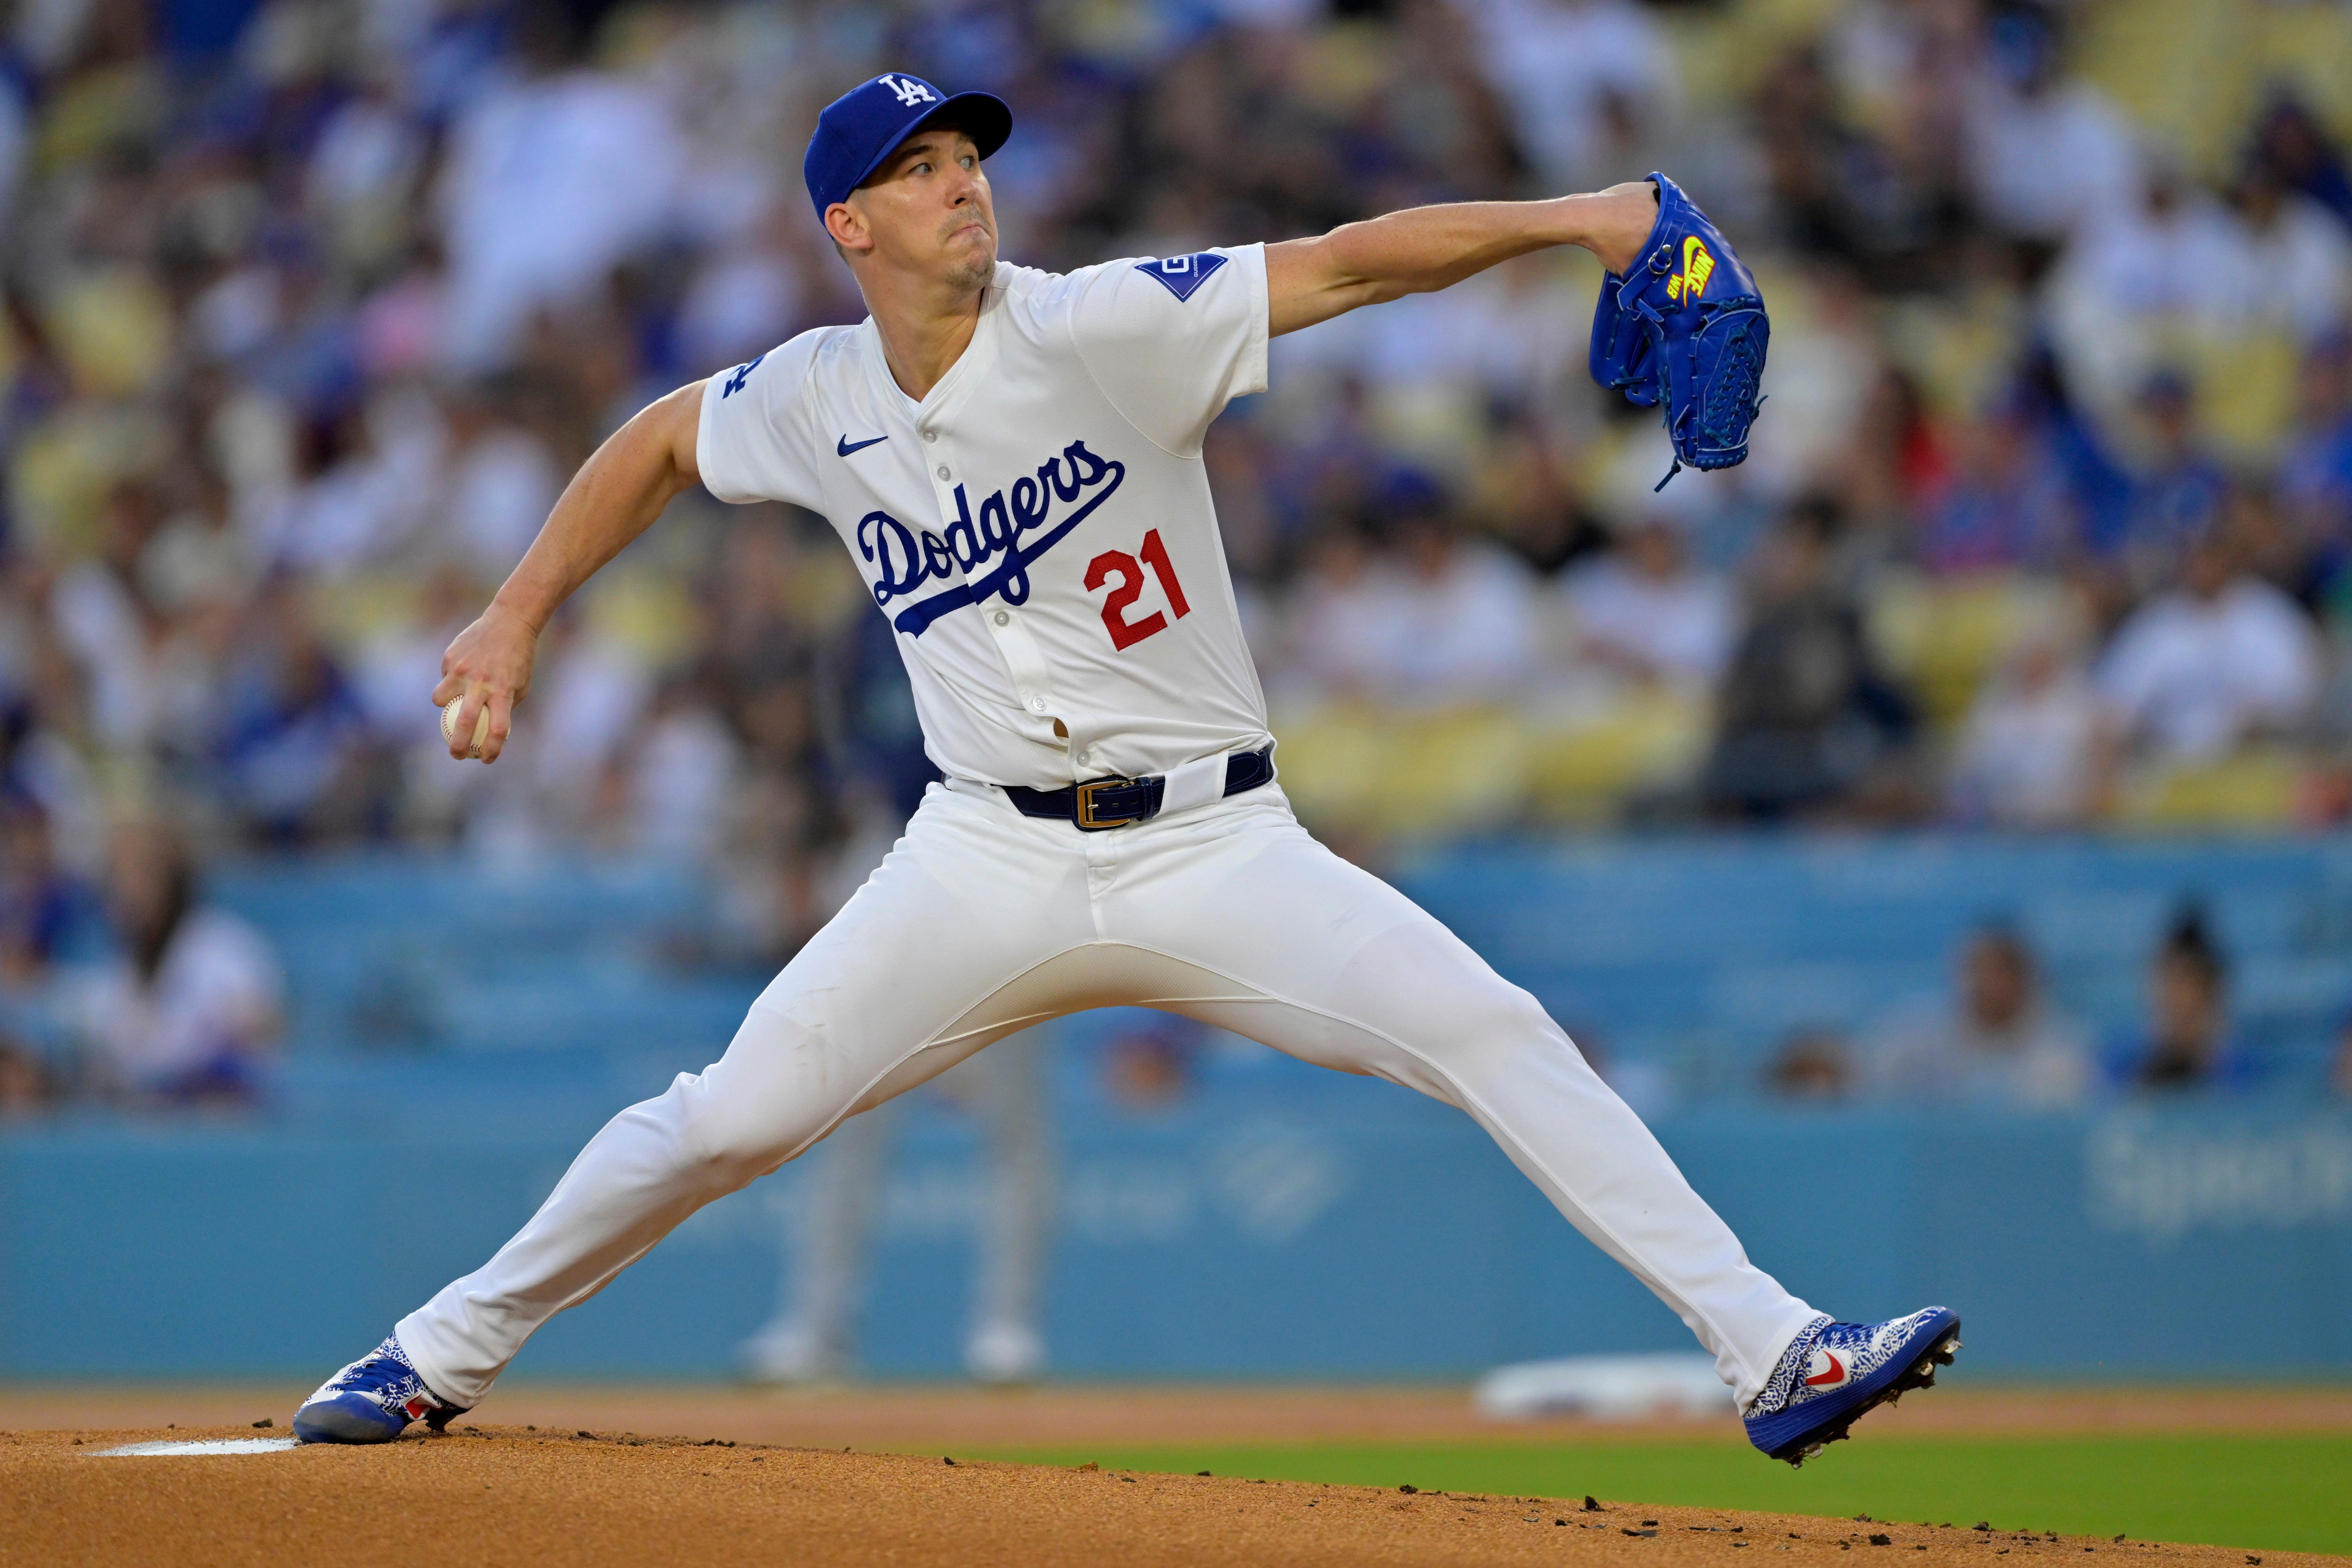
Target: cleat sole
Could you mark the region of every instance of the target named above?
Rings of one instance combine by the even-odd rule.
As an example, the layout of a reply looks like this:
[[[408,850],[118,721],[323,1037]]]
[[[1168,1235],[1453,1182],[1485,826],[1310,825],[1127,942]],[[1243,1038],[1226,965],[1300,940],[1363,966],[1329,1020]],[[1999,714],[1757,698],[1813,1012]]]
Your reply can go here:
[[[396,1423],[370,1403],[356,1398],[346,1400],[331,1399],[312,1402],[298,1411],[292,1424],[292,1434],[302,1443],[375,1444],[397,1440],[405,1423]]]
[[[1769,1457],[1788,1463],[1793,1468],[1801,1468],[1805,1460],[1818,1456],[1827,1444],[1849,1439],[1851,1425],[1881,1405],[1896,1404],[1904,1393],[1934,1385],[1937,1367],[1951,1364],[1961,1344],[1958,1334],[1959,1323],[1954,1320],[1945,1336],[1928,1354],[1858,1405],[1834,1417],[1829,1425],[1806,1433],[1786,1444],[1769,1451]]]

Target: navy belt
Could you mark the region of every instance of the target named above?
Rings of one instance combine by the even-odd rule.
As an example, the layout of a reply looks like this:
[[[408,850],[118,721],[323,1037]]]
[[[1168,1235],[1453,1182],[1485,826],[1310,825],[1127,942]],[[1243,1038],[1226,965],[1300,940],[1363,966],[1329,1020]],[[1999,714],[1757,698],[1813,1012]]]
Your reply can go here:
[[[1051,790],[1005,785],[1005,794],[1019,811],[1027,816],[1071,821],[1083,832],[1105,831],[1148,820],[1160,812],[1166,783],[1163,774],[1140,777],[1104,777]],[[1260,787],[1274,778],[1271,745],[1256,752],[1228,754],[1223,795],[1230,796]]]

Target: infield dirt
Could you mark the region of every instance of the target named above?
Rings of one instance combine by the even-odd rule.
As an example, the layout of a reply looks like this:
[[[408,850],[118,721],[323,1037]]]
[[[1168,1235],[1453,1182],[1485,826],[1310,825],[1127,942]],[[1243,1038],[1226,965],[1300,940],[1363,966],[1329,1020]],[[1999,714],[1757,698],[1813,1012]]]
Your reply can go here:
[[[588,1384],[513,1380],[500,1384],[484,1418],[509,1426],[669,1432],[793,1447],[870,1449],[1055,1447],[1089,1444],[1229,1443],[1513,1438],[1530,1441],[1717,1440],[1745,1450],[1746,1436],[1731,1415],[1614,1423],[1573,1416],[1501,1424],[1478,1415],[1463,1387],[1440,1385],[1095,1385],[1059,1383],[1021,1389],[878,1384],[777,1390],[721,1385]],[[1862,1431],[1954,1434],[2352,1432],[2352,1387],[2007,1387],[1961,1384],[1874,1415]],[[112,1384],[0,1385],[0,1431],[243,1425],[268,1415],[285,1425],[312,1383],[198,1385],[145,1382]]]
[[[1018,1565],[1448,1564],[1715,1565],[1853,1568],[1855,1552],[1899,1563],[2007,1568],[2078,1563],[2086,1553],[2167,1568],[2315,1568],[2345,1561],[2293,1553],[1632,1504],[1433,1492],[1042,1467],[600,1432],[478,1425],[369,1448],[313,1447],[228,1456],[110,1457],[97,1450],[134,1443],[267,1437],[250,1426],[0,1433],[0,1562],[92,1565],[399,1559],[453,1565],[560,1563],[568,1568],[698,1563]]]

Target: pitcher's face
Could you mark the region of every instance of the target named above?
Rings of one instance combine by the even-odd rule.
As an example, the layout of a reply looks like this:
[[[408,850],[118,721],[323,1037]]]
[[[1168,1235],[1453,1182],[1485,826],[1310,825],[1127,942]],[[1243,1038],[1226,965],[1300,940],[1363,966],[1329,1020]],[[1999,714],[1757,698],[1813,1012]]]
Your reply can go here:
[[[994,274],[997,237],[991,190],[973,140],[960,129],[942,127],[918,131],[843,205],[852,210],[854,236],[842,233],[828,212],[828,227],[847,250],[867,249],[875,259],[898,270],[935,276],[941,281],[979,288]]]

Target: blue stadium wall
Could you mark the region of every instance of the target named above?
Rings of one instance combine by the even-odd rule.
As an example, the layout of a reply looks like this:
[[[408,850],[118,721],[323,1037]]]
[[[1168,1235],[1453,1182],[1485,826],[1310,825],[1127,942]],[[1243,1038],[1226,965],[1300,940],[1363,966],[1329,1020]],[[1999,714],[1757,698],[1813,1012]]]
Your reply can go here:
[[[2317,1093],[2319,1060],[2352,985],[2352,862],[2335,840],[2249,845],[1964,844],[1921,840],[1832,846],[1765,842],[1460,850],[1400,869],[1399,879],[1556,1010],[1685,1090],[1654,1118],[1661,1139],[1764,1266],[1831,1312],[1875,1317],[1939,1300],[1961,1310],[1975,1369],[2130,1378],[2352,1368],[2352,1114]],[[295,1034],[275,1110],[247,1121],[195,1123],[79,1118],[0,1131],[0,1376],[311,1375],[356,1353],[437,1285],[478,1263],[527,1215],[604,1116],[720,1050],[756,976],[681,978],[647,952],[708,903],[708,891],[649,872],[587,867],[500,873],[358,862],[241,869],[218,889],[278,940],[295,981]],[[1193,1099],[1159,1116],[1121,1110],[1099,1092],[1099,1043],[1132,1017],[1097,1014],[1057,1029],[1058,1232],[1047,1320],[1055,1371],[1069,1377],[1451,1377],[1519,1357],[1686,1346],[1681,1325],[1550,1210],[1465,1118],[1391,1086],[1318,1072],[1263,1051],[1212,1048]],[[2203,895],[2239,959],[2242,1033],[2267,1075],[2237,1098],[2042,1117],[1770,1108],[1746,1092],[1757,1053],[1790,1023],[1852,1026],[1938,984],[1951,941],[1990,912],[2035,931],[2071,1007],[2102,1029],[2129,1021],[2147,947],[2177,898]],[[777,1299],[787,1226],[807,1171],[795,1165],[704,1211],[605,1292],[546,1329],[515,1375],[723,1377]],[[965,1314],[978,1165],[975,1132],[949,1105],[921,1098],[907,1110],[878,1220],[863,1351],[878,1375],[952,1373]],[[497,1008],[468,1012],[435,982],[446,952],[499,952]]]

